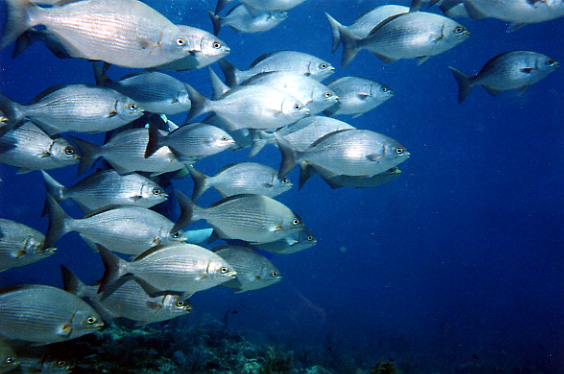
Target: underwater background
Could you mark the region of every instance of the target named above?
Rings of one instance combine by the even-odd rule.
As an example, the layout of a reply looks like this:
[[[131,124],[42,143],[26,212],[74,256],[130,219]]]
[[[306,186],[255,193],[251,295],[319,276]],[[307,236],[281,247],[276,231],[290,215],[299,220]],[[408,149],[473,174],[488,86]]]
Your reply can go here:
[[[298,171],[289,173],[295,188],[276,198],[298,213],[317,238],[317,246],[293,255],[275,255],[270,258],[282,272],[283,281],[269,288],[239,294],[220,286],[192,296],[193,313],[171,321],[145,327],[152,338],[131,336],[131,345],[154,350],[146,357],[168,357],[172,363],[167,372],[191,372],[177,353],[203,336],[225,342],[225,355],[229,344],[237,345],[243,337],[270,354],[293,352],[293,362],[278,371],[291,372],[318,365],[333,373],[369,372],[377,363],[391,359],[398,370],[409,373],[564,373],[564,70],[559,70],[522,92],[508,91],[494,98],[477,86],[460,106],[457,102],[457,85],[448,65],[473,75],[494,55],[511,50],[532,50],[564,62],[564,19],[528,25],[508,34],[504,21],[459,19],[472,33],[468,41],[419,65],[413,60],[403,60],[387,65],[363,50],[345,70],[340,67],[341,49],[331,54],[331,32],[325,11],[347,26],[366,10],[384,4],[410,5],[407,1],[308,0],[290,11],[288,19],[272,30],[257,34],[240,34],[227,27],[218,34],[232,49],[226,59],[240,69],[246,69],[255,58],[270,51],[291,50],[309,53],[332,63],[337,70],[329,80],[348,75],[372,78],[394,89],[394,98],[358,118],[336,117],[358,128],[381,132],[403,143],[412,155],[401,167],[402,176],[389,184],[369,189],[332,189],[316,175],[298,192]],[[27,103],[41,91],[57,84],[94,83],[91,62],[76,59],[59,60],[38,42],[13,60],[10,47],[0,51],[0,91],[18,102]],[[39,283],[62,287],[59,265],[63,263],[89,284],[101,278],[104,265],[75,232],[57,241],[57,254],[40,262],[0,273],[0,286]],[[45,233],[49,218],[40,216],[46,195],[40,172],[17,175],[15,168],[0,163],[0,217],[21,222]],[[215,9],[215,1],[190,0],[144,1],[175,22],[213,31],[207,11]],[[196,163],[197,169],[211,176],[228,163],[247,160],[248,150],[227,151]],[[168,73],[188,83],[210,98],[211,90],[207,69]],[[48,171],[57,180],[69,187],[79,180],[75,166]],[[278,169],[280,152],[270,145],[253,159]],[[193,191],[190,177],[172,182],[174,186],[189,195]],[[112,66],[108,73],[114,80],[135,70]],[[220,195],[208,191],[198,203],[204,207],[218,200]],[[79,209],[68,200],[61,205],[72,217],[80,217]],[[83,340],[95,344],[101,337],[85,337],[64,344],[66,349]],[[101,145],[104,134],[79,135]],[[192,372],[224,372],[215,367],[202,367]],[[186,114],[169,117],[180,125]],[[206,227],[199,221],[187,228]],[[61,344],[53,344],[49,350],[63,349]],[[121,333],[137,331],[132,326]],[[217,63],[210,66],[220,74]]]

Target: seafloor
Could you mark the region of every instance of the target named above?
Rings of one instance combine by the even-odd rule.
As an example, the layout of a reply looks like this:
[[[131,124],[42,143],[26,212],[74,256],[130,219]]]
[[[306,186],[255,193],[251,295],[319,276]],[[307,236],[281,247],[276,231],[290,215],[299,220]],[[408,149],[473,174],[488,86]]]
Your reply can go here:
[[[273,373],[296,374],[406,374],[410,373],[433,374],[543,374],[534,368],[502,367],[496,364],[483,362],[476,356],[453,364],[452,360],[430,356],[416,351],[394,352],[387,347],[383,347],[381,356],[375,357],[366,354],[365,346],[351,351],[342,351],[338,345],[338,340],[328,344],[296,350],[282,345],[271,345],[253,331],[236,331],[228,326],[229,310],[221,321],[207,314],[194,323],[189,318],[179,318],[165,323],[142,326],[135,326],[125,321],[111,322],[101,331],[68,342],[33,348],[39,354],[73,363],[74,367],[73,373],[109,373],[113,374],[126,373],[147,374],[152,373],[268,374]]]

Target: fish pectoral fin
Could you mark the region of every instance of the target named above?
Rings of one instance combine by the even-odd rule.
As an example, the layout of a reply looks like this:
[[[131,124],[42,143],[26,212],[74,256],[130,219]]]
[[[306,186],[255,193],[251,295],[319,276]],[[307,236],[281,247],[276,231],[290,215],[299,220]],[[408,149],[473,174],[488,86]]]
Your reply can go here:
[[[45,158],[50,156],[52,154],[48,151],[43,151],[39,154],[39,158]]]
[[[114,109],[113,109],[109,111],[108,118],[111,118],[117,115],[118,114],[116,110]]]
[[[201,281],[209,276],[207,274],[203,274],[199,276],[194,278],[195,281]]]
[[[531,74],[535,69],[536,68],[521,68],[520,71],[527,74]]]
[[[367,159],[369,159],[371,161],[378,161],[385,157],[384,156],[380,154],[369,154],[371,155],[367,155]]]
[[[153,237],[152,244],[155,246],[159,244],[161,240],[159,237],[155,237],[154,239]]]
[[[431,57],[429,56],[421,56],[416,59],[418,60],[417,64],[420,65],[426,61]]]
[[[530,85],[524,85],[526,86],[522,86],[519,90],[519,93],[522,94],[526,91],[529,86]]]
[[[148,308],[154,311],[158,311],[163,309],[163,306],[159,303],[158,303],[151,301],[147,301],[146,304]]]
[[[57,332],[58,335],[64,336],[66,337],[70,335],[72,331],[72,328],[71,323],[67,323],[63,325]]]
[[[499,90],[491,88],[484,86],[483,86],[484,88],[490,95],[495,96],[496,96],[503,92],[503,90]]]
[[[25,250],[21,249],[13,253],[13,257],[15,258],[19,258],[25,255],[26,254]]]
[[[273,232],[282,230],[283,228],[282,224],[278,224],[280,225],[271,226],[269,229],[270,232]]]
[[[380,54],[376,52],[372,52],[373,54],[374,55],[385,63],[388,64],[392,63],[398,60],[398,59],[386,56],[382,54]]]
[[[136,202],[142,199],[143,197],[139,195],[135,195],[135,196],[130,197],[130,199]]]
[[[525,25],[525,23],[511,23],[508,27],[506,31],[506,33],[511,33],[517,30]]]

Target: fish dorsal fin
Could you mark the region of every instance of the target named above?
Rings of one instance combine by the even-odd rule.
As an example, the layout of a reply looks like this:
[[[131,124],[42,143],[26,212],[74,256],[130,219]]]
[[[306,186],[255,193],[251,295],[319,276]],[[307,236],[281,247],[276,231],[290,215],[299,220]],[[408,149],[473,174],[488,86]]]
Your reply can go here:
[[[309,147],[309,148],[313,148],[314,147],[326,139],[327,137],[335,135],[335,134],[347,131],[354,130],[352,129],[340,129],[342,130],[337,130],[324,135],[313,142]]]
[[[376,32],[385,25],[399,17],[405,16],[411,14],[409,13],[400,13],[391,16],[385,19],[375,26],[370,32],[367,36],[367,38],[374,34]]]
[[[98,214],[111,210],[121,207],[124,207],[125,205],[112,204],[112,205],[105,206],[90,212],[84,215],[82,218],[89,218]]]
[[[211,205],[210,204],[210,208],[219,206],[220,205],[231,201],[236,200],[247,197],[254,196],[258,196],[254,194],[238,194],[236,195],[230,196],[223,199]]]
[[[253,68],[254,67],[261,62],[266,59],[282,51],[275,51],[277,52],[272,52],[264,54],[258,57],[250,64],[249,69]]]
[[[133,260],[133,261],[137,261],[141,260],[158,251],[166,247],[170,246],[169,244],[166,244],[162,245],[158,245],[151,248],[142,253]]]
[[[0,295],[6,294],[12,292],[20,290],[31,289],[37,289],[46,287],[50,287],[51,286],[39,285],[35,285],[31,284],[33,285],[16,285],[5,287],[1,289],[0,290]]]
[[[54,92],[64,88],[68,86],[69,85],[57,85],[46,89],[33,98],[29,104],[33,104],[38,102],[47,96],[53,93]]]

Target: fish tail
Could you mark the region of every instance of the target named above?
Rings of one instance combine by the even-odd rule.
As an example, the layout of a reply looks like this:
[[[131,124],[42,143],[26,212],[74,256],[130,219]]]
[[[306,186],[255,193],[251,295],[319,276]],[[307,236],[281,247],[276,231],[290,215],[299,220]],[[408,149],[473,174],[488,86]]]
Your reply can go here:
[[[64,200],[64,192],[66,187],[58,182],[52,177],[47,173],[45,171],[41,170],[43,176],[47,194],[48,194],[58,203]],[[44,209],[41,216],[44,216],[48,211],[47,201],[46,199]]]
[[[291,144],[282,136],[276,133],[274,133],[278,146],[282,154],[282,159],[278,175],[279,179],[283,179],[285,175],[295,167],[297,163],[297,155],[295,147]]]
[[[25,51],[26,49],[36,41],[40,40],[38,36],[38,31],[34,29],[29,29],[17,38],[15,44],[12,54],[12,58],[15,58]]]
[[[269,140],[264,137],[264,132],[262,131],[256,131],[253,135],[253,143],[249,152],[248,157],[251,158],[258,154],[267,144],[270,144]]]
[[[47,212],[49,216],[49,224],[45,238],[45,248],[50,246],[60,238],[73,230],[71,226],[73,219],[69,216],[68,216],[51,195],[47,194],[46,197]]]
[[[412,0],[412,2],[410,6],[410,12],[414,12],[418,11],[422,8],[423,4],[423,0]]]
[[[221,22],[221,17],[215,13],[210,10],[208,10],[208,13],[212,22],[213,26],[213,31],[214,35],[218,35],[222,27]]]
[[[192,104],[189,113],[187,117],[186,122],[202,114],[210,111],[209,107],[210,107],[211,100],[205,97],[195,89],[191,86],[185,82],[185,85],[187,90]]]
[[[83,174],[88,168],[99,156],[100,146],[87,142],[81,139],[77,138],[73,136],[69,136],[73,142],[78,148],[81,155],[79,162],[78,172],[77,175]]]
[[[107,69],[105,69],[95,62],[93,62],[93,68],[96,85],[103,87],[107,87],[112,82],[111,80],[105,73]]]
[[[358,53],[360,49],[357,45],[357,40],[360,39],[345,27],[339,27],[340,38],[343,44],[342,67],[344,68],[350,64],[350,63]]]
[[[106,248],[100,245],[96,245],[101,256],[102,261],[104,265],[105,270],[103,276],[100,281],[100,285],[98,289],[97,293],[100,294],[107,290],[116,284],[127,272],[127,262],[116,255]]]
[[[299,186],[298,190],[301,190],[303,186],[310,177],[314,174],[315,174],[315,171],[311,165],[306,162],[299,162],[300,170]]]
[[[223,82],[215,72],[213,69],[209,68],[209,75],[212,86],[212,93],[213,91],[212,97],[214,100],[218,99],[223,95],[230,90],[230,87],[224,83]]]
[[[216,14],[220,12],[230,3],[234,0],[218,0],[215,11]]]
[[[174,192],[178,200],[180,207],[181,212],[179,218],[174,226],[171,231],[174,232],[182,229],[187,226],[191,223],[200,219],[200,217],[194,212],[201,208],[194,204],[194,202],[180,191],[175,189]]]
[[[463,102],[470,92],[472,88],[472,78],[469,76],[454,68],[449,66],[458,84],[459,91],[458,94],[458,102],[459,104]]]
[[[325,13],[325,14],[329,21],[332,31],[332,52],[334,53],[337,49],[341,43],[341,39],[340,28],[344,28],[345,27],[336,20],[330,15],[326,12]]]
[[[70,269],[63,265],[60,265],[63,285],[63,289],[68,292],[73,294],[79,297],[87,297],[94,296],[87,293],[88,288]]]
[[[16,124],[23,120],[25,116],[24,111],[24,106],[16,102],[7,96],[0,92],[0,111],[5,119],[4,125],[11,126]]]
[[[162,135],[159,130],[159,123],[157,123],[155,117],[151,117],[149,120],[149,132],[148,130],[149,138],[144,157],[147,158],[153,155],[157,150],[166,145],[166,136]]]
[[[210,188],[209,177],[195,169],[192,165],[186,167],[187,168],[194,182],[194,188],[192,196],[192,201],[194,202],[198,200],[203,194],[206,191]]]
[[[28,0],[5,0],[7,8],[7,18],[3,28],[2,35],[0,41],[0,50],[6,47],[15,40],[28,29],[38,24],[32,20],[31,13],[34,10],[40,10],[40,7]]]
[[[224,59],[220,59],[218,62],[223,73],[225,77],[226,83],[229,87],[234,87],[239,85],[241,71],[233,65]]]

